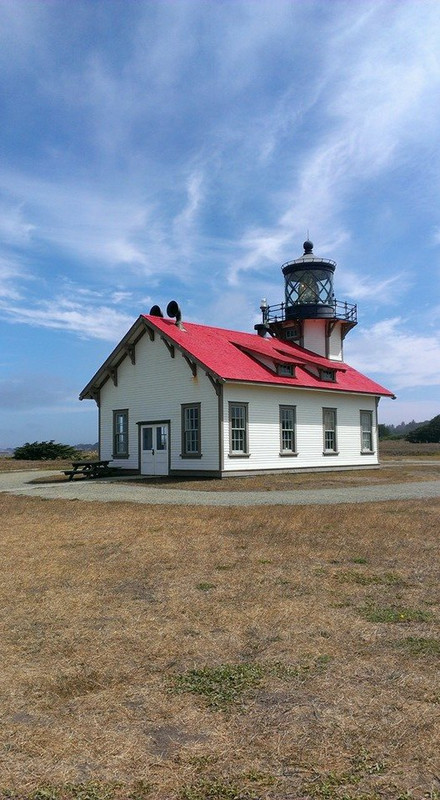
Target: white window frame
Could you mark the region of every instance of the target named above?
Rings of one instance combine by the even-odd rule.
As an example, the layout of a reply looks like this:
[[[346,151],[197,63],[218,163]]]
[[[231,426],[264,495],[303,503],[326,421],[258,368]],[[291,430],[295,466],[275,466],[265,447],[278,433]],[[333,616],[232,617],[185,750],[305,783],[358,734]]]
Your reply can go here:
[[[181,451],[182,458],[201,458],[201,403],[189,403],[181,405],[182,453]]]
[[[296,406],[288,405],[279,405],[279,420],[280,442],[280,455],[285,456],[297,455],[296,442]],[[287,439],[291,438],[292,447],[286,447]],[[287,414],[291,419],[287,421],[290,423],[288,427],[285,423]]]
[[[229,457],[249,457],[249,452],[248,409],[249,404],[247,402],[229,401]],[[243,447],[236,447],[239,442],[239,437],[242,441]],[[234,409],[239,409],[240,413],[237,415]],[[238,421],[241,425],[233,424]]]
[[[374,453],[373,424],[373,412],[369,410],[360,410],[360,426],[361,448],[361,454],[370,454]],[[367,425],[363,424],[365,420],[368,420]],[[366,437],[368,438],[366,447]]]
[[[129,457],[129,409],[117,409],[113,411],[113,453],[112,455],[114,459],[121,459]]]
[[[338,455],[337,444],[337,409],[326,407],[322,409],[323,431],[323,455]]]

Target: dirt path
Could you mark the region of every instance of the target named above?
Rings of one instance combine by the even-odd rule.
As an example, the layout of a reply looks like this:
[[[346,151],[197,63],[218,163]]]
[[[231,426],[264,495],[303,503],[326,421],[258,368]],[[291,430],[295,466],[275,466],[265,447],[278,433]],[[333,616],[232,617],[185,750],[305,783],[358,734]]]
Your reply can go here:
[[[148,504],[219,506],[292,505],[362,503],[393,500],[404,500],[440,497],[440,481],[424,481],[365,486],[315,489],[311,490],[303,489],[265,492],[254,492],[250,491],[236,492],[224,491],[212,493],[204,491],[171,489],[163,490],[157,486],[124,483],[113,480],[78,481],[49,484],[36,484],[30,482],[40,477],[48,476],[48,471],[28,471],[0,474],[0,491],[16,495],[25,495],[49,499],[75,499],[92,502],[130,502]]]

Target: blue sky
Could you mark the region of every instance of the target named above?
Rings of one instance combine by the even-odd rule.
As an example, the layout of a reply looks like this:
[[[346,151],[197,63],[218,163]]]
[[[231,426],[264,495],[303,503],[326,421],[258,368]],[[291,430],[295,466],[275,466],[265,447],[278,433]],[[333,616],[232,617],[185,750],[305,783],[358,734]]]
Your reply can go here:
[[[52,439],[73,443],[97,440],[97,409],[91,401],[78,402],[78,394],[139,314],[177,298],[187,320],[251,331],[258,320],[261,296],[276,304],[283,299],[282,263],[300,256],[308,229],[318,255],[336,260],[335,289],[338,299],[359,303],[359,325],[346,337],[345,360],[396,392],[398,400],[380,402],[381,422],[424,420],[440,413],[440,48],[440,6],[437,0],[346,0],[155,0],[0,0],[1,111],[0,144],[0,447],[14,447],[28,440]]]

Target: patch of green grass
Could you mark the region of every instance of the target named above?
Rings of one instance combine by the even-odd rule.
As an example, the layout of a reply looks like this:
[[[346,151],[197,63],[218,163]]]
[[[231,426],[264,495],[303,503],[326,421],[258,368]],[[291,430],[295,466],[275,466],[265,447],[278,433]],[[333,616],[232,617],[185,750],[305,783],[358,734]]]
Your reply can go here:
[[[253,783],[257,783],[260,785],[269,786],[274,786],[277,782],[277,778],[274,776],[268,773],[261,772],[257,770],[252,769],[247,772],[243,774],[243,778]]]
[[[354,583],[360,585],[386,585],[390,586],[397,585],[402,585],[403,581],[401,577],[394,573],[386,573],[382,575],[375,574],[352,570],[348,570],[335,576],[339,581],[347,583]]]
[[[201,582],[196,585],[197,589],[201,591],[208,591],[213,588],[216,588],[216,585],[212,583],[206,582]]]
[[[245,696],[260,686],[265,677],[275,677],[283,680],[304,679],[310,675],[324,670],[331,659],[328,655],[323,655],[308,663],[304,663],[297,665],[287,665],[280,662],[275,662],[264,664],[253,662],[248,662],[237,664],[224,664],[214,667],[207,666],[197,669],[191,669],[184,673],[174,676],[170,690],[178,693],[188,693],[201,696],[212,710],[226,710],[230,705],[240,703]]]
[[[107,785],[95,782],[88,782],[76,784],[69,783],[59,787],[43,787],[36,790],[29,796],[30,800],[113,800],[119,788],[119,784],[113,784]]]
[[[253,689],[259,685],[264,675],[264,668],[259,664],[249,663],[241,664],[225,664],[215,667],[205,667],[198,669],[193,669],[174,677],[174,691],[178,693],[190,693],[203,697],[210,708],[224,710],[227,706],[240,700],[243,694]]]
[[[371,605],[367,605],[359,610],[363,617],[368,621],[376,623],[399,623],[422,622],[428,622],[432,620],[434,616],[432,612],[395,606],[387,607],[383,607]]]
[[[240,788],[233,782],[214,779],[201,779],[188,786],[185,786],[180,793],[181,800],[246,800],[252,796],[246,791]]]
[[[397,646],[407,651],[410,655],[419,656],[440,656],[440,641],[434,638],[414,637],[407,637],[396,644]]]
[[[362,557],[353,557],[350,561],[354,564],[362,565],[366,565],[368,562],[366,558]]]
[[[140,780],[135,782],[130,786],[125,786],[119,783],[102,783],[93,781],[84,783],[69,783],[57,786],[53,785],[42,786],[29,792],[24,792],[6,789],[0,790],[0,800],[144,800],[151,797],[153,786],[146,781]]]
[[[303,786],[303,790],[314,800],[379,800],[380,795],[376,793],[360,794],[355,790],[362,779],[369,775],[382,774],[385,770],[385,763],[374,759],[363,749],[359,755],[353,759],[351,768],[345,772],[338,773],[332,772],[317,776]],[[345,791],[345,788],[355,791],[355,794]]]

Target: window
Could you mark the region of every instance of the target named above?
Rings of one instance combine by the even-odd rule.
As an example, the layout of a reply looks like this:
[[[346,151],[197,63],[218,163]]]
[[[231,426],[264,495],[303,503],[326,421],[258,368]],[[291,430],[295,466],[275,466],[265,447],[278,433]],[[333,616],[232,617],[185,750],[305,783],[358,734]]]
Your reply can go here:
[[[335,381],[335,371],[331,369],[320,369],[319,373],[320,375],[320,379],[323,381]]]
[[[294,366],[291,364],[284,364],[280,363],[278,364],[277,365],[277,374],[281,376],[295,377],[294,376]]]
[[[300,330],[299,326],[295,325],[293,326],[289,326],[288,328],[284,328],[284,335],[286,340],[299,339],[300,337]]]
[[[200,427],[201,415],[200,403],[188,404],[182,405],[181,417],[182,435],[182,457],[190,457],[194,458],[201,457],[201,431]]]
[[[248,407],[248,403],[239,403],[229,402],[229,409],[230,433],[230,455],[248,455],[248,433],[247,429]]]
[[[365,453],[366,452],[373,452],[373,420],[371,411],[360,411],[361,442],[361,451]]]
[[[323,408],[323,425],[324,447],[324,454],[332,454],[337,453],[336,430],[336,409],[330,408]]]
[[[296,450],[295,432],[296,410],[294,406],[280,406],[279,412],[280,416],[280,446],[281,454],[293,454]]]
[[[113,411],[113,458],[128,458],[128,409],[118,410]]]

